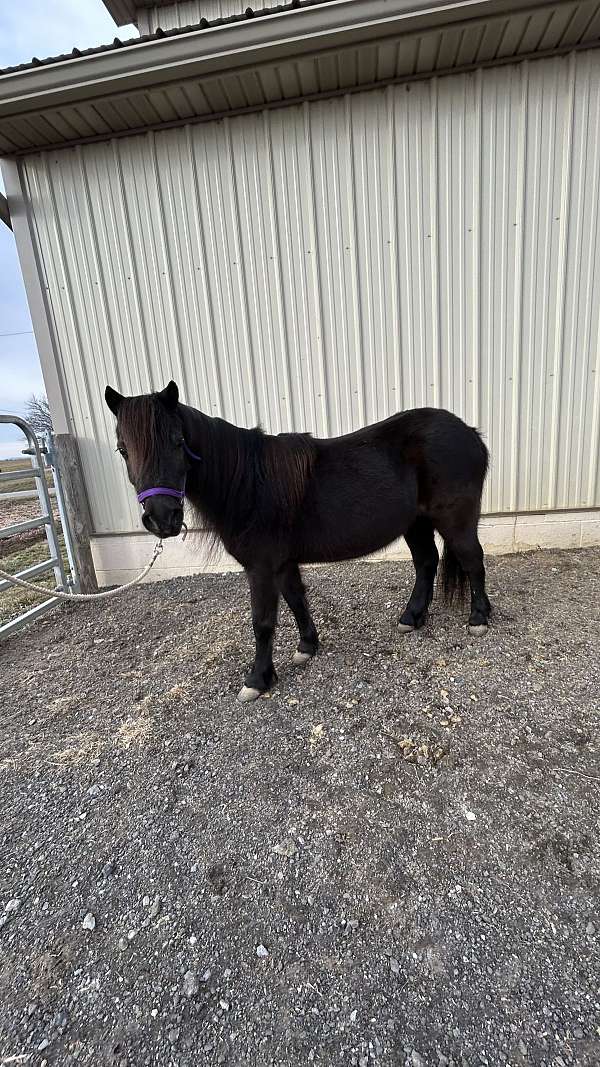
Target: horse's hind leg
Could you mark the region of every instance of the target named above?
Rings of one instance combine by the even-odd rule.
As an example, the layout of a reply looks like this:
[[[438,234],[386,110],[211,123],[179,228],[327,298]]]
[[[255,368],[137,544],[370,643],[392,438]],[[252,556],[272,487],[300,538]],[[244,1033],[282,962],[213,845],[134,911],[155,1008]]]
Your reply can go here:
[[[416,573],[415,584],[409,601],[400,619],[400,632],[410,632],[423,626],[426,620],[429,606],[433,596],[434,583],[439,560],[439,555],[435,544],[433,523],[428,518],[421,516],[415,520],[404,535],[411,552]]]
[[[460,575],[456,573],[456,564],[468,578],[471,591],[471,613],[469,619],[469,627],[472,633],[481,634],[487,631],[491,609],[485,586],[486,579],[483,550],[477,533],[478,517],[471,516],[465,521],[445,521],[436,525],[446,544],[446,551],[443,563],[446,591],[452,596],[452,583],[460,585]],[[447,575],[451,575],[449,582]]]
[[[280,590],[295,618],[299,630],[300,638],[298,649],[294,655],[293,662],[297,665],[302,665],[309,661],[317,652],[319,643],[318,635],[309,609],[305,590],[298,566],[294,564],[288,564],[280,574]]]
[[[238,696],[240,702],[248,702],[256,699],[270,688],[277,680],[272,657],[274,636],[277,620],[279,593],[274,574],[269,570],[256,569],[247,572],[251,595],[252,619],[256,642],[256,656],[252,667]]]

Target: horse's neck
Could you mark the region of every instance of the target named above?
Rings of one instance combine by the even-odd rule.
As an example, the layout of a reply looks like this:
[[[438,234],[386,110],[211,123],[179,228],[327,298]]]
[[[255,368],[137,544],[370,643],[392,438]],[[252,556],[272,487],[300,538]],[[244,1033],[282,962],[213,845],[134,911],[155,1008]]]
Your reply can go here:
[[[232,496],[237,497],[240,509],[248,507],[253,499],[256,466],[254,461],[261,434],[255,430],[242,429],[221,419],[215,419],[193,408],[180,405],[181,409],[185,439],[189,449],[201,459],[194,463],[190,480],[190,500],[219,527],[222,519],[229,523],[233,504]]]

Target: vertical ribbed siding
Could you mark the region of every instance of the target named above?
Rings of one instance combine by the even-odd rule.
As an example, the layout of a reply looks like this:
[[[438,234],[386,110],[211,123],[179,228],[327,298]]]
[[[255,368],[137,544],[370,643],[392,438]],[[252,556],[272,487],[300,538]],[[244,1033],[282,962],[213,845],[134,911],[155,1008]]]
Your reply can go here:
[[[426,405],[445,406],[483,429],[493,457],[484,510],[494,512],[600,506],[599,207],[600,55],[593,53],[444,78],[32,157],[24,165],[74,423],[79,436],[97,531],[130,530],[137,520],[120,463],[112,454],[113,424],[101,398],[107,380],[130,393],[160,387],[173,375],[188,401],[246,426],[260,420],[270,432],[307,428],[319,435],[336,435],[404,408]]]
[[[260,0],[260,4],[250,4],[245,0],[181,0],[171,4],[149,6],[138,11],[138,27],[140,34],[152,33],[160,28],[166,31],[177,28],[198,24],[202,17],[210,21],[241,14],[250,6],[262,9],[278,6],[282,0]]]

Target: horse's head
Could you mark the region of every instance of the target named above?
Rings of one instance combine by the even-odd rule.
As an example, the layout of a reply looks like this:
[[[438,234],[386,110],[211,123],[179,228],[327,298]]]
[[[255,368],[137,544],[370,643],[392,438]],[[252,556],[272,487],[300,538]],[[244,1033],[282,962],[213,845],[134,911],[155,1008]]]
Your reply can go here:
[[[105,390],[106,403],[117,419],[117,449],[125,460],[129,478],[143,507],[142,523],[149,532],[163,538],[179,535],[183,522],[183,503],[186,475],[189,464],[185,449],[182,420],[178,405],[178,387],[172,380],[162,392],[133,397],[124,397],[109,386]]]

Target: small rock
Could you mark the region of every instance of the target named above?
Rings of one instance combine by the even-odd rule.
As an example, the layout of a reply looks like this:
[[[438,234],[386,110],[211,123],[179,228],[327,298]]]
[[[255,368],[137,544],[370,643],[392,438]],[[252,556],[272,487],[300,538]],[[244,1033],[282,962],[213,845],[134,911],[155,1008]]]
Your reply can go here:
[[[292,839],[286,839],[273,847],[272,851],[277,854],[284,857],[289,858],[293,857],[298,851],[298,849],[295,843]]]
[[[146,896],[143,897],[142,904],[143,907],[148,907],[150,904],[150,897],[146,895]]]
[[[257,957],[261,958],[265,958],[269,956],[269,952],[265,946],[260,943],[256,948],[256,953]]]
[[[223,977],[224,979],[228,979],[230,978],[232,973],[231,969],[227,968],[223,971]]]
[[[417,1051],[413,1049],[411,1053],[411,1062],[414,1067],[425,1067],[425,1064],[421,1056]]]
[[[110,860],[110,861],[106,862],[102,868],[101,874],[105,879],[111,875],[114,871],[115,865],[114,861]]]
[[[171,1045],[176,1045],[180,1035],[180,1027],[174,1027],[169,1029],[167,1033],[167,1038]]]
[[[201,982],[205,983],[209,981],[212,973],[210,968],[207,968],[203,973],[201,977]]]
[[[82,927],[86,930],[90,931],[94,931],[96,927],[96,919],[94,915],[89,911],[85,916],[82,923]]]
[[[156,895],[153,902],[149,912],[150,918],[156,918],[160,912],[161,906],[161,899],[159,895]]]
[[[476,814],[470,811],[465,812],[465,817],[467,821],[472,822],[476,821]]]
[[[352,1023],[356,1022],[357,1016],[357,1009],[355,1009],[351,1011],[349,1018]]]
[[[48,1038],[44,1038],[38,1045],[37,1047],[37,1051],[42,1051],[48,1047],[50,1043],[50,1042]]]
[[[52,1021],[52,1026],[62,1032],[68,1027],[69,1023],[69,1014],[65,1011],[58,1011],[55,1015]]]
[[[100,787],[97,785],[93,785],[87,789],[87,796],[94,797],[100,795]]]
[[[20,899],[16,898],[9,900],[5,906],[5,912],[9,913],[17,911],[20,905]]]
[[[518,1045],[521,1055],[526,1056],[527,1056],[527,1047],[523,1041],[519,1039]]]
[[[584,1038],[584,1032],[581,1027],[578,1026],[573,1029],[573,1034],[576,1039],[580,1040]]]
[[[595,936],[596,930],[596,926],[591,920],[586,927],[586,934],[591,937]]]
[[[128,945],[127,939],[125,937],[121,937],[118,942],[118,946],[121,951],[125,951],[127,949]]]
[[[391,957],[389,962],[391,971],[396,975],[400,973],[400,965],[398,960],[392,957]]]
[[[196,973],[188,969],[184,976],[183,983],[183,991],[185,996],[191,998],[197,995],[199,991],[200,985],[198,977]]]
[[[222,999],[218,1002],[220,1006],[223,1011],[228,1012],[230,1009],[230,1004],[227,1000]]]

